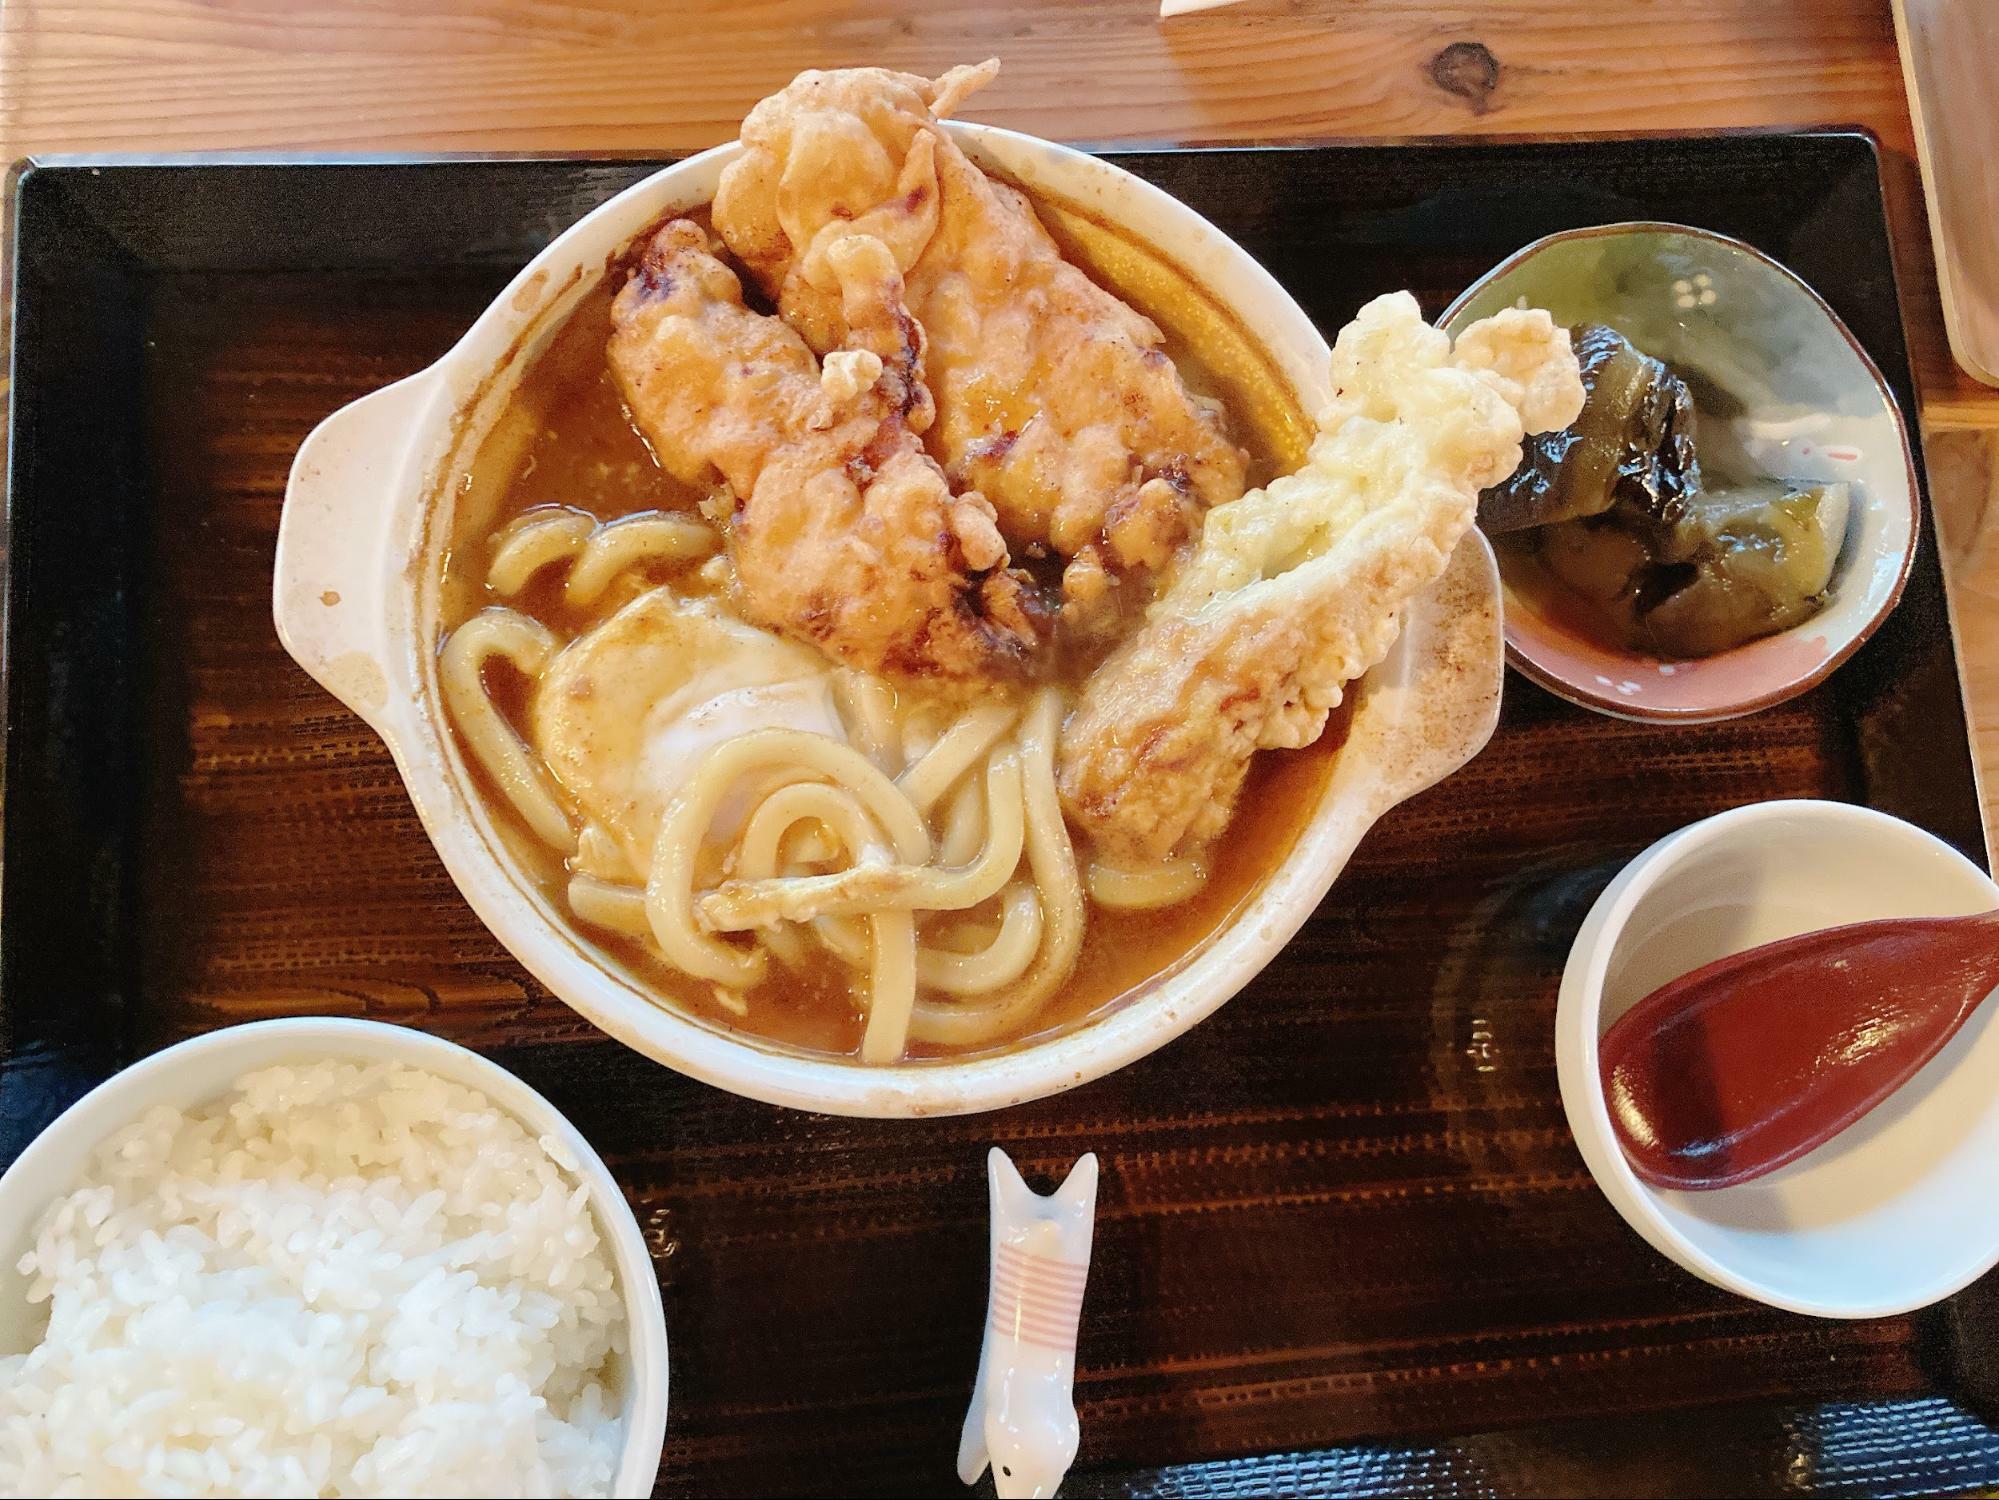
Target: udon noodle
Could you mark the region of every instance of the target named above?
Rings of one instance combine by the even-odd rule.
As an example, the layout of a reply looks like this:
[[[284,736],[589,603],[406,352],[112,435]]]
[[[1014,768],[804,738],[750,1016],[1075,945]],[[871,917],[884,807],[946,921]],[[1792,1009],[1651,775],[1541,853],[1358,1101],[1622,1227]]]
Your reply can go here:
[[[666,801],[643,877],[623,882],[577,869],[565,890],[576,919],[647,943],[672,969],[713,986],[719,1005],[741,1015],[772,961],[795,970],[828,954],[862,974],[862,1062],[895,1062],[912,1039],[954,1049],[978,1047],[1016,1031],[1072,972],[1083,943],[1085,882],[1058,801],[1053,757],[1066,699],[1059,687],[968,708],[926,744],[911,744],[919,729],[898,719],[894,692],[877,679],[849,673],[842,683],[848,738],[772,725],[725,739],[705,752]],[[446,702],[472,756],[527,827],[550,848],[573,853],[583,833],[542,767],[487,690],[485,672],[495,662],[537,679],[564,645],[547,625],[513,608],[490,608],[468,619],[445,642],[439,669]],[[713,531],[687,518],[647,514],[607,525],[569,510],[530,516],[498,545],[485,582],[495,596],[515,597],[544,569],[564,568],[563,602],[588,608],[632,568],[689,561],[713,551]],[[1113,890],[1118,906],[1164,905],[1188,895],[1201,873],[1192,865],[1165,875],[1093,870],[1088,883]]]

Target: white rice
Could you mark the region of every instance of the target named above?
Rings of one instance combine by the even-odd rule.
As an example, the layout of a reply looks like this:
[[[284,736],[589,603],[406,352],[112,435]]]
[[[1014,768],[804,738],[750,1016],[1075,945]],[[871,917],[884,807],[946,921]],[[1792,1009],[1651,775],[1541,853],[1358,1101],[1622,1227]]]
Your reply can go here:
[[[0,1359],[0,1493],[11,1495],[609,1495],[623,1434],[605,1381],[627,1333],[612,1266],[567,1153],[549,1136],[537,1141],[481,1093],[402,1064],[325,1062],[245,1074],[224,1097],[188,1113],[161,1107],[104,1141],[82,1183],[48,1209],[21,1264],[34,1302],[48,1304],[48,1329],[33,1352]]]

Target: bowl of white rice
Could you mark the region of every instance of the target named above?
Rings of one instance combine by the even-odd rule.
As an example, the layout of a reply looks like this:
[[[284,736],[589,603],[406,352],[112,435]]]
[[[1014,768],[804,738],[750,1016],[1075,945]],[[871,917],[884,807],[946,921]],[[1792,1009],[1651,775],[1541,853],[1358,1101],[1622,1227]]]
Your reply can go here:
[[[64,1114],[0,1177],[0,1494],[643,1496],[653,1490],[667,1407],[667,1344],[658,1283],[639,1227],[608,1169],[576,1129],[533,1089],[476,1053],[415,1031],[352,1019],[282,1019],[228,1028],[161,1051],[107,1081]]]

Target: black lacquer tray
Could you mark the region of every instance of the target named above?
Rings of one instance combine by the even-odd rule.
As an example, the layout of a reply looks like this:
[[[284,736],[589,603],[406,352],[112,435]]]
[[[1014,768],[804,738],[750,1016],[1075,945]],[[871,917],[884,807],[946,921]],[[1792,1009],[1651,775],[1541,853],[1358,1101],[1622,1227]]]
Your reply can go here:
[[[994,1116],[907,1123],[824,1119],[773,1109],[692,1084],[601,1037],[517,968],[455,895],[378,742],[283,655],[269,617],[271,552],[290,456],[321,416],[438,356],[524,259],[581,212],[659,164],[642,161],[139,162],[62,159],[17,171],[11,271],[14,330],[5,605],[4,869],[0,869],[0,1162],[91,1082],[176,1036],[261,1015],[326,1012],[404,1021],[491,1051],[563,1107],[612,1163],[648,1229],[665,1293],[675,1370],[662,1494],[944,1493],[979,1342],[986,1246],[983,1147],[996,1140],[1043,1177],[1094,1148],[1106,1169],[1077,1392],[1085,1439],[1068,1494],[1914,1493],[1999,1486],[1999,1434],[1975,1414],[1995,1383],[1995,1292],[1983,1286],[1922,1317],[1828,1324],[1776,1312],[1705,1287],[1644,1247],[1594,1189],[1565,1131],[1551,1031],[1559,967],[1582,911],[1621,862],[1671,828],[1740,802],[1808,794],[1882,806],[1984,858],[1955,663],[1931,541],[1893,619],[1829,682],[1780,709],[1705,729],[1616,724],[1511,679],[1500,733],[1472,766],[1385,819],[1281,960],[1191,1036],[1097,1085]],[[1330,331],[1375,292],[1409,285],[1431,310],[1505,254],[1552,229],[1633,218],[1676,220],[1744,237],[1815,283],[1913,406],[1874,147],[1862,134],[1829,133],[1130,153],[1121,158],[1240,238]]]

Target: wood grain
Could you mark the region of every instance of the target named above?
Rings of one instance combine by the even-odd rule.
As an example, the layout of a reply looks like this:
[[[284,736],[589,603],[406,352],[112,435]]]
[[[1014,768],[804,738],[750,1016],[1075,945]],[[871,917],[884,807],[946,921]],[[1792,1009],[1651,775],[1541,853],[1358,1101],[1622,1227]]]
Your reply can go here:
[[[1955,429],[1931,432],[1926,443],[1932,497],[1949,496],[1949,503],[1935,505],[1946,576],[1950,581],[1950,607],[1972,724],[1975,768],[1979,778],[1988,849],[1999,849],[1999,723],[1975,713],[1978,704],[1999,703],[1999,430]]]
[[[979,55],[1000,55],[1006,70],[975,112],[984,119],[1063,139],[1181,141],[1860,123],[1875,131],[1890,154],[1889,189],[1925,426],[1927,431],[1999,431],[1999,396],[1956,368],[1946,346],[1889,0],[1649,0],[1606,18],[1601,0],[1515,0],[1502,9],[1463,0],[1258,0],[1161,24],[1151,0],[928,0],[685,0],[665,7],[640,0],[453,0],[414,6],[391,0],[232,0],[15,0],[0,9],[0,156],[83,150],[538,151],[662,150],[724,140],[754,100],[802,68],[869,62],[932,70]],[[1978,577],[1953,576],[1963,627],[1983,626],[1999,585],[1996,560]],[[1978,497],[1936,485],[1934,504],[1961,531],[1979,515]],[[1999,689],[1974,686],[1970,712],[1982,735],[1999,734]]]
[[[1607,1432],[1634,1411],[1921,1392],[1932,1385],[1916,1323],[1813,1324],[1730,1298],[1683,1276],[1633,1238],[1591,1186],[1564,1128],[1553,1074],[1551,1005],[1564,934],[1616,865],[1654,836],[1718,808],[1763,796],[1856,795],[1855,736],[1805,701],[1708,734],[1696,759],[1673,731],[1589,719],[1518,683],[1493,750],[1375,831],[1331,904],[1262,980],[1183,1042],[1089,1090],[994,1117],[879,1125],[780,1112],[693,1085],[600,1038],[520,971],[451,890],[378,742],[284,659],[269,627],[267,577],[286,464],[319,416],[438,354],[498,285],[484,270],[455,279],[167,276],[151,292],[152,608],[184,645],[157,667],[152,715],[167,728],[146,787],[151,860],[142,969],[154,1040],[264,1013],[333,1011],[402,1020],[490,1048],[581,1121],[616,1167],[651,1239],[679,1352],[666,1493],[940,1493],[975,1346],[985,1217],[978,1153],[995,1138],[1042,1179],[1088,1142],[1119,1162],[1104,1201],[1082,1402],[1086,1470],[1514,1425],[1564,1413]],[[996,52],[1008,66],[981,117],[1069,139],[1216,139],[1863,122],[1885,141],[1937,493],[1988,784],[1999,788],[1998,399],[1953,373],[1945,358],[1886,0],[1652,0],[1606,20],[1603,0],[1521,0],[1505,8],[1399,0],[1262,0],[1159,27],[1146,1],[740,0],[689,4],[230,0],[13,1],[0,12],[0,141],[9,156],[58,150],[657,150],[720,140],[751,101],[803,65],[871,60],[925,68]],[[1515,789],[1559,772],[1570,794],[1538,805]],[[1543,1483],[1602,1483],[1542,1464]]]
[[[1993,81],[1999,78],[1999,8],[1950,0],[1895,0],[1895,16],[1924,176],[1930,190],[1929,205],[1940,291],[1952,347],[1960,362],[1987,384],[1999,386],[1999,175],[1999,114],[1992,109]]]

